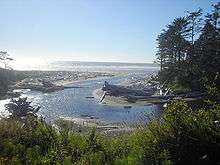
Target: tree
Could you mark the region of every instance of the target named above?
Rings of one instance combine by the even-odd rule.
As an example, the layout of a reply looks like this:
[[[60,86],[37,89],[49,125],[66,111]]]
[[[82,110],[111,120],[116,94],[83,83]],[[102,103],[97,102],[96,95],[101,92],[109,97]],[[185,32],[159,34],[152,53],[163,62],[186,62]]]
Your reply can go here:
[[[215,5],[213,5],[213,9],[211,13],[209,13],[206,17],[205,24],[201,31],[201,34],[197,42],[195,42],[195,47],[197,59],[197,64],[199,67],[201,75],[200,75],[202,82],[201,82],[204,87],[208,89],[208,92],[211,88],[211,92],[208,93],[216,93],[220,92],[220,74],[219,76],[220,68],[220,3],[219,3]]]
[[[165,61],[167,56],[166,53],[167,55],[166,48],[166,35],[167,35],[165,30],[163,30],[163,31],[160,35],[159,34],[157,39],[158,45],[158,52],[156,54],[157,57],[156,62],[159,62],[160,64],[160,71],[161,71],[165,68],[164,64],[165,66]]]
[[[202,10],[200,9],[194,12],[188,12],[188,17],[182,17],[174,19],[172,23],[167,26],[167,29],[162,31],[157,40],[158,44],[157,60],[161,65],[161,69],[159,73],[159,81],[164,84],[165,81],[167,83],[166,87],[169,86],[177,86],[187,88],[193,91],[197,91],[206,92],[215,90],[220,92],[220,3],[217,3],[213,8],[212,12],[207,15],[205,21],[203,21],[202,16]]]
[[[198,35],[199,31],[200,33],[201,28],[201,24],[202,20],[201,15],[202,17],[202,9],[197,10],[199,11],[192,12],[188,12],[189,15],[187,17],[189,25],[189,29],[188,30],[190,35],[189,36],[191,40],[191,44],[193,45],[195,40],[195,36]]]
[[[3,63],[5,69],[8,69],[9,68],[8,64],[10,60],[11,61],[14,59],[10,58],[10,56],[7,52],[1,51],[0,52],[0,62]]]
[[[218,4],[212,5],[213,7],[212,13],[209,14],[205,17],[207,17],[207,21],[209,22],[214,26],[215,30],[218,30],[220,27],[220,2],[216,3]]]
[[[39,106],[35,108],[30,105],[32,103],[27,101],[27,98],[20,98],[16,99],[11,99],[11,102],[5,105],[6,110],[10,112],[11,113],[11,117],[18,118],[20,118],[28,116],[30,114],[34,115],[35,116],[37,115],[35,114],[39,111],[40,107]]]
[[[181,70],[181,66],[182,67],[185,60],[188,48],[190,44],[186,39],[187,34],[188,36],[188,22],[186,18],[184,17],[179,17],[174,20],[171,24],[167,26],[167,29],[162,32],[158,37],[157,42],[158,40],[158,45],[157,60],[160,62],[161,66],[160,77],[162,82],[167,81],[168,79],[168,83],[172,83],[176,78],[177,80]]]

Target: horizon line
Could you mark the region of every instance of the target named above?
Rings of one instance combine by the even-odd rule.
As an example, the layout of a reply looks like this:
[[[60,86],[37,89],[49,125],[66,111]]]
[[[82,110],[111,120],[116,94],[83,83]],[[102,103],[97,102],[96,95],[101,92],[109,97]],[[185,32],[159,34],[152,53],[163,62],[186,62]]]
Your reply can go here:
[[[160,65],[158,63],[152,62],[130,62],[122,61],[124,62],[118,61],[87,61],[73,60],[53,60],[50,62],[82,62],[87,63],[85,62],[92,63],[117,63],[126,64],[124,63],[129,64],[151,64]]]

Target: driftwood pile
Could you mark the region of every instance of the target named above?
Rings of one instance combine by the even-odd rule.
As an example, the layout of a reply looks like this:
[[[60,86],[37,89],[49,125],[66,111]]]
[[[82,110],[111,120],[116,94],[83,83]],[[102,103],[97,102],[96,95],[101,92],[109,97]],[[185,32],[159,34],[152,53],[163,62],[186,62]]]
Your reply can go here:
[[[111,96],[149,96],[153,95],[155,91],[153,90],[155,89],[150,88],[147,90],[142,90],[130,89],[132,88],[116,85],[110,85],[109,83],[105,82],[103,88],[102,86],[102,90],[106,92],[106,94],[110,95]]]
[[[199,98],[203,96],[205,94],[198,92],[193,92],[185,94],[180,94],[176,95],[172,94],[166,94],[169,92],[164,92],[166,93],[161,95],[155,94],[157,91],[158,90],[154,87],[149,86],[144,89],[146,90],[132,89],[128,87],[116,85],[111,85],[107,82],[105,82],[103,87],[102,88],[102,89],[104,92],[102,97],[101,98],[100,102],[102,102],[105,98],[106,95],[117,97],[124,97],[127,102],[134,103],[138,101],[145,100],[146,102],[146,100],[153,103],[162,103],[170,101],[170,100],[192,98]]]

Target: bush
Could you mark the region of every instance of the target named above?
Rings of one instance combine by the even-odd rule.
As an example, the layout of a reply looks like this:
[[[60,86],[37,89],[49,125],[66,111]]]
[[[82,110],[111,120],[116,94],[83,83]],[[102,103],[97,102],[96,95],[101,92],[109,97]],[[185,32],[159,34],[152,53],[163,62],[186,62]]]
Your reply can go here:
[[[165,110],[160,119],[152,121],[149,125],[141,129],[135,130],[131,135],[124,135],[110,139],[105,137],[93,130],[87,135],[83,135],[65,130],[59,131],[44,122],[30,116],[26,117],[29,124],[24,124],[21,120],[11,119],[0,119],[0,164],[55,164],[96,165],[108,164],[123,165],[168,164],[216,164],[220,163],[220,159],[218,153],[220,153],[220,109],[217,104],[208,109],[202,109],[192,110],[185,102],[173,102]]]

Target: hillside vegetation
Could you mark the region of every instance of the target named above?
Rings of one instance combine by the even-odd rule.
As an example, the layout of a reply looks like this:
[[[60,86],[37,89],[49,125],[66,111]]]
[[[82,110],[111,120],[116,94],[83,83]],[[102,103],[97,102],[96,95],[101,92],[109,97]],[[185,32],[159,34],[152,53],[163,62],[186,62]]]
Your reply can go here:
[[[164,112],[161,119],[151,121],[149,125],[136,130],[131,134],[125,135],[111,139],[97,133],[93,129],[87,136],[78,134],[67,130],[57,130],[43,121],[30,114],[22,118],[13,116],[7,119],[0,120],[0,164],[63,164],[67,165],[72,164],[92,164],[96,165],[111,164],[128,164],[132,165],[159,164],[216,164],[220,163],[219,152],[220,154],[220,106],[213,105],[208,109],[201,109],[193,110],[183,102],[173,102]]]
[[[220,3],[217,4],[213,6],[212,12],[204,15],[201,9],[195,12],[188,12],[188,15],[184,17],[179,17],[173,20],[173,22],[167,25],[167,26],[157,38],[158,43],[157,62],[159,62],[161,67],[158,77],[159,82],[174,92],[180,93],[189,92],[203,92],[210,96],[213,99],[220,100],[220,94],[219,96],[220,88],[220,18]]]

